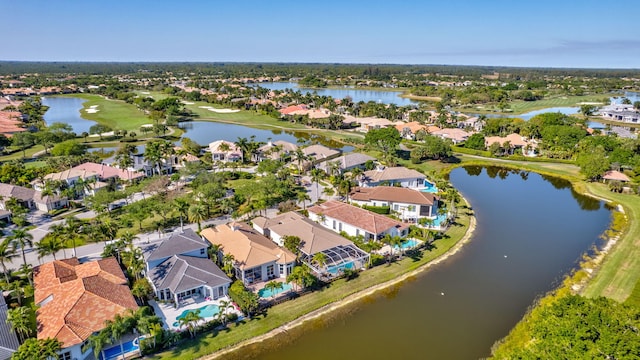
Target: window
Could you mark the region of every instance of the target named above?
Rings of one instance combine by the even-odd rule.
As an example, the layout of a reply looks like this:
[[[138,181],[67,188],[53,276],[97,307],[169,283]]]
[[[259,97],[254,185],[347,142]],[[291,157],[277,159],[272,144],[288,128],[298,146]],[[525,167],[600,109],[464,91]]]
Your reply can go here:
[[[393,209],[394,211],[398,211],[399,210],[399,206],[398,204],[394,204]]]
[[[342,231],[342,223],[339,223],[338,226],[338,230],[341,231]]]
[[[336,227],[336,222],[337,221],[333,220],[333,225],[332,227],[335,231]]]
[[[201,250],[200,248],[200,254],[203,255],[204,255],[206,251],[203,247]]]
[[[359,229],[356,229],[356,236],[357,236],[361,235],[359,233]]]
[[[271,264],[266,267],[267,276],[268,278],[272,278],[275,277],[275,273],[274,266],[275,265]]]
[[[283,264],[279,264],[279,273],[281,276],[284,275],[285,265]]]
[[[72,359],[71,355],[71,351],[68,351],[58,355],[58,359],[61,360],[70,360]]]

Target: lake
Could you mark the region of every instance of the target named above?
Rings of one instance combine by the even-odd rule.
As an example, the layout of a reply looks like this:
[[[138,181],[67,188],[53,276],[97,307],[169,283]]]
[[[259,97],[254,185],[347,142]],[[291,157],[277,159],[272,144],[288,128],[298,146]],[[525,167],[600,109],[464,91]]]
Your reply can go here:
[[[499,168],[470,167],[454,169],[449,178],[471,203],[477,215],[477,228],[471,241],[460,251],[445,261],[409,281],[371,296],[356,304],[297,328],[288,330],[286,334],[247,347],[225,356],[225,359],[306,360],[344,359],[476,359],[490,355],[490,349],[494,342],[505,336],[521,318],[535,299],[559,284],[565,274],[577,266],[582,254],[600,241],[599,236],[606,228],[610,220],[610,213],[600,201],[581,196],[572,191],[567,182],[533,173],[511,171]]]
[[[387,104],[395,104],[399,106],[416,105],[420,102],[400,97],[403,91],[385,90],[372,90],[349,88],[342,88],[338,89],[332,88],[324,88],[320,89],[299,87],[297,83],[293,82],[267,82],[265,83],[250,84],[257,85],[272,90],[280,90],[291,89],[295,91],[299,91],[305,94],[314,92],[321,96],[330,96],[336,99],[342,99],[346,97],[350,97],[354,103],[361,101],[367,102],[372,101]]]
[[[91,126],[96,124],[96,122],[82,118],[80,112],[83,107],[83,103],[87,100],[73,97],[42,97],[42,104],[50,107],[44,115],[44,119],[47,124],[51,124],[55,122],[65,123],[71,125],[75,133],[79,135],[83,132],[87,132],[88,133]]]
[[[256,141],[266,142],[270,139],[274,141],[282,140],[294,143],[298,142],[311,143],[319,143],[342,150],[344,152],[351,152],[354,148],[326,138],[316,133],[295,131],[286,131],[277,129],[271,130],[256,129],[240,125],[200,121],[180,123],[181,128],[186,131],[183,137],[188,137],[200,144],[206,146],[211,142],[221,139],[229,141],[236,141],[240,137],[250,138],[254,134]],[[82,105],[86,100],[73,97],[42,97],[43,104],[49,107],[44,117],[46,123],[60,122],[70,124],[76,133],[89,132],[89,128],[96,123],[80,117],[80,111],[83,107]],[[105,152],[115,150],[115,148],[104,147]],[[89,151],[101,151],[101,148],[94,148]]]

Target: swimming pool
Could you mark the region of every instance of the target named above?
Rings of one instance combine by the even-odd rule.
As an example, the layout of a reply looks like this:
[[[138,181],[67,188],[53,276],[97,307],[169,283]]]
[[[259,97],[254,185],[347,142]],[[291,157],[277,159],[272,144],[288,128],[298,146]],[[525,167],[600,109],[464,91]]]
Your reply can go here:
[[[123,354],[127,354],[127,353],[139,350],[139,342],[137,338],[130,341],[122,343],[122,352],[121,350],[120,343],[116,345],[104,350],[99,356],[100,360],[110,360],[115,359]]]
[[[212,318],[217,315],[219,311],[219,306],[212,304],[197,308],[199,309],[186,310],[176,317],[176,321],[173,324],[174,328],[179,326],[179,320],[185,317],[188,313],[193,312],[200,310],[200,317],[206,320],[206,318]]]
[[[394,248],[397,250],[405,250],[414,248],[420,245],[421,241],[414,239],[409,239],[405,241],[399,246],[394,244]]]
[[[289,290],[292,288],[292,285],[288,283],[282,283],[282,288],[273,290],[265,288],[261,289],[258,291],[258,295],[262,298],[268,298],[276,295]]]
[[[421,188],[420,191],[422,192],[437,193],[438,191],[438,189],[435,184],[430,183],[427,181],[425,181],[424,184],[424,188]]]
[[[346,269],[354,269],[355,265],[353,261],[349,261],[351,262],[347,262],[340,264],[327,267],[327,272],[331,274],[338,274],[338,272],[343,271]]]

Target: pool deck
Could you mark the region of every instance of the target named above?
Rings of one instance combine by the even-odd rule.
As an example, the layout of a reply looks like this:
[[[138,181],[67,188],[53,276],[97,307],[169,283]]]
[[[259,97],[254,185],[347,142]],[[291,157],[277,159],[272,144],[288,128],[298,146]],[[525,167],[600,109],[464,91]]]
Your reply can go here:
[[[173,325],[177,320],[177,317],[182,314],[186,310],[194,310],[209,305],[215,305],[220,306],[221,301],[225,300],[231,302],[232,300],[227,296],[212,300],[208,300],[202,297],[195,299],[190,299],[183,305],[176,309],[172,303],[159,303],[155,301],[149,301],[149,303],[153,308],[157,316],[159,316],[162,320],[166,329],[175,330],[180,330],[180,326],[177,327]],[[226,311],[227,314],[234,313],[238,314],[239,317],[244,315],[237,309],[231,306]],[[213,317],[205,317],[203,321],[204,322],[213,320]]]

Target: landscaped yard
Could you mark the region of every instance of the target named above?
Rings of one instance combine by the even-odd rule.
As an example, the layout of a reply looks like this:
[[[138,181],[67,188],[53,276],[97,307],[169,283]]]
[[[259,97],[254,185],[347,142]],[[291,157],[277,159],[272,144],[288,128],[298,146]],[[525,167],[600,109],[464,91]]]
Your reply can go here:
[[[348,281],[343,279],[333,282],[330,287],[275,306],[268,309],[267,316],[259,316],[251,320],[247,320],[237,325],[231,325],[228,331],[204,334],[194,340],[187,340],[174,349],[151,357],[153,359],[194,359],[211,353],[265,333],[298,318],[303,315],[345,298],[357,292],[365,290],[384,282],[390,281],[405,273],[410,272],[444,254],[463,237],[469,224],[470,219],[466,209],[460,209],[459,225],[452,226],[447,233],[448,237],[435,241],[436,248],[430,251],[425,251],[424,256],[418,260],[407,258],[389,265],[383,265],[361,272],[358,278]]]

